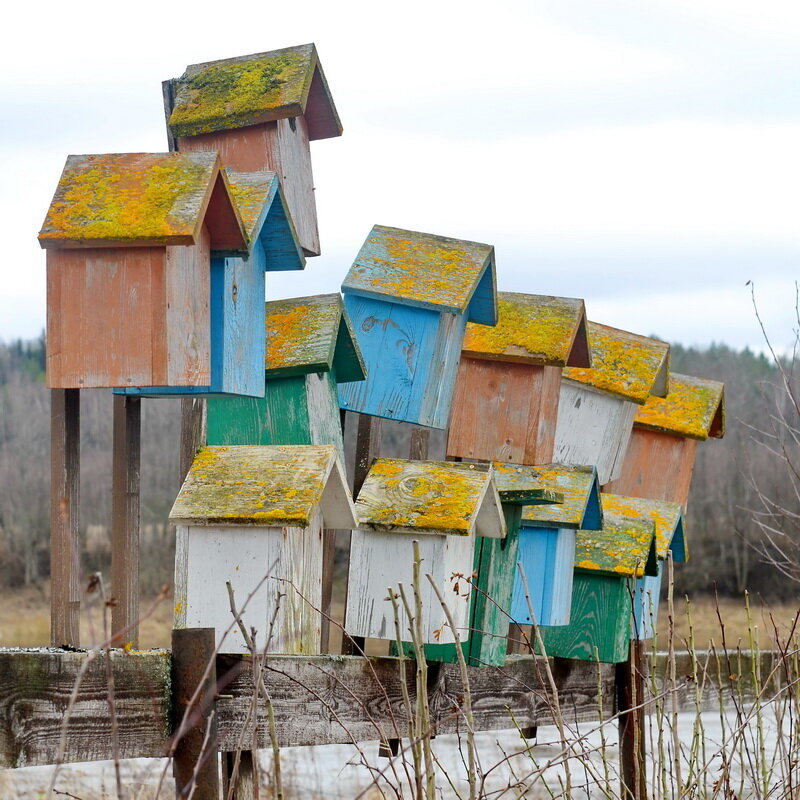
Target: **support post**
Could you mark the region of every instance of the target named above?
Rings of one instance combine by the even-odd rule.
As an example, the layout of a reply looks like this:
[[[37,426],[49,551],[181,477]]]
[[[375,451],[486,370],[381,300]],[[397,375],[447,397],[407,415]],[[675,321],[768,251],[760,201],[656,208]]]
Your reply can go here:
[[[173,773],[176,780],[176,800],[184,800],[190,796],[195,800],[219,800],[219,773],[215,700],[217,688],[215,645],[215,632],[212,627],[172,630],[172,682],[174,718],[173,729],[177,733],[185,717],[184,729],[175,749],[173,759]],[[197,698],[190,708],[190,702],[198,687]]]
[[[80,586],[79,494],[80,474],[80,397],[78,389],[52,389],[51,395],[51,645],[56,646],[80,647]]]
[[[630,643],[629,656],[627,661],[616,665],[617,706],[620,713],[619,722],[621,793],[622,800],[647,800],[645,761],[644,712],[643,702],[644,698],[644,642],[633,638]]]
[[[180,455],[180,479],[184,480],[191,466],[198,449],[205,443],[205,399],[191,397],[181,398],[181,432]]]
[[[113,402],[112,513],[112,580],[111,593],[114,600],[111,618],[114,647],[121,647],[128,643],[138,649],[139,586],[140,490],[141,432],[141,400],[137,398],[115,395]]]
[[[225,800],[229,797],[233,800],[259,800],[258,772],[256,762],[256,751],[240,751],[239,756],[239,762],[236,780],[233,786],[231,786],[231,777],[234,771],[237,752],[227,752],[223,754],[223,796]]]

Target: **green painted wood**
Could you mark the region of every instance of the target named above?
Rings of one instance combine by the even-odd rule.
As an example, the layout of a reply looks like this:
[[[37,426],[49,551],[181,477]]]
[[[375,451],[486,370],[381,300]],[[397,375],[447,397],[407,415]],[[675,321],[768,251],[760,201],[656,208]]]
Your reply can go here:
[[[608,663],[620,663],[627,659],[631,635],[633,610],[632,601],[634,589],[631,578],[583,572],[577,569],[574,579],[570,625],[565,626],[540,628],[545,650],[548,656]]]

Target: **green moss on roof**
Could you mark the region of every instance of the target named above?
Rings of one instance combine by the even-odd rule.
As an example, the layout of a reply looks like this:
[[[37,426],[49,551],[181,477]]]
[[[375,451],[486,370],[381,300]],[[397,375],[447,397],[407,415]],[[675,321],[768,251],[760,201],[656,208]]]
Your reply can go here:
[[[703,440],[711,436],[720,438],[724,435],[725,419],[724,383],[673,373],[670,378],[670,390],[666,398],[649,397],[645,404],[638,410],[635,420],[637,426],[678,434],[682,436]]]
[[[174,107],[169,120],[170,129],[175,136],[190,136],[251,125],[268,120],[301,115],[304,110],[317,60],[314,45],[308,44],[270,52],[193,65],[178,79]]]
[[[331,445],[258,446],[204,447],[197,454],[170,514],[171,523],[277,526],[285,525],[307,527],[315,510],[321,502],[323,492],[336,459],[335,447]]]
[[[669,345],[665,342],[589,321],[587,326],[593,367],[589,368],[567,367],[564,372],[565,377],[591,386],[600,390],[640,404],[644,404],[662,377],[666,382],[669,363]]]
[[[595,531],[579,530],[576,535],[576,545],[575,564],[576,569],[626,576],[639,576],[658,573],[655,558],[655,523],[650,519],[607,513],[604,506],[604,519],[602,529]]]
[[[260,171],[247,173],[226,169],[232,199],[242,220],[248,243],[252,243],[259,232],[264,221],[266,213],[278,190],[278,179],[276,173],[269,171]]]
[[[465,313],[487,265],[493,258],[493,247],[485,244],[376,225],[370,233],[342,285],[344,292],[396,301],[419,307]]]
[[[498,297],[498,321],[495,327],[468,323],[462,351],[471,356],[558,366],[564,366],[567,362],[579,325],[585,314],[584,301],[578,299],[505,292],[499,292]]]
[[[378,459],[372,466],[356,501],[356,506],[360,527],[381,530],[415,531],[429,533],[469,535],[472,531],[481,502],[491,482],[491,470],[482,465],[472,465],[474,470],[446,462],[428,462],[393,459]]]
[[[156,153],[85,155],[69,155],[39,237],[43,247],[65,243],[99,246],[106,243],[143,244],[191,243],[197,235],[218,168],[218,155],[212,152],[191,153]]]
[[[630,497],[606,493],[602,493],[601,498],[604,514],[614,517],[619,516],[649,520],[655,524],[656,550],[657,557],[662,560],[666,558],[674,536],[683,517],[683,510],[679,503]]]

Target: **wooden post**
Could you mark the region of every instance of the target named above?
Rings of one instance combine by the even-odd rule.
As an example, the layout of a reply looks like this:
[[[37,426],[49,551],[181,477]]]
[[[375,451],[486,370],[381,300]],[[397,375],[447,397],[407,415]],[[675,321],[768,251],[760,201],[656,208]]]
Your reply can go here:
[[[219,800],[219,774],[215,699],[217,688],[215,647],[215,630],[210,628],[172,630],[172,683],[174,718],[173,728],[177,732],[183,720],[192,697],[199,686],[201,687],[196,701],[189,710],[187,724],[174,752],[173,771],[176,783],[176,799],[184,800],[190,796],[195,800]]]
[[[409,460],[427,460],[429,451],[430,429],[419,426],[414,426],[411,433],[411,438],[409,456]]]
[[[629,657],[627,661],[616,665],[617,704],[619,713],[620,765],[622,800],[647,800],[645,761],[644,715],[644,677],[643,673],[644,657],[644,642],[633,638],[630,643]]]
[[[186,397],[181,399],[181,431],[180,454],[180,479],[184,480],[192,464],[197,451],[205,442],[205,402],[202,398]]]
[[[165,115],[167,139],[169,152],[173,152],[177,151],[177,140],[172,134],[169,124],[169,119],[174,107],[175,89],[176,79],[169,79],[162,82],[162,93]]]
[[[53,389],[51,395],[51,645],[56,646],[80,647],[80,594],[79,486],[80,480],[80,398],[78,389]]]
[[[139,587],[140,484],[141,424],[141,401],[137,398],[115,395],[113,402],[112,514],[112,596],[115,601],[112,610],[113,646],[120,647],[128,643],[138,649]],[[126,634],[116,634],[128,628]]]
[[[229,796],[234,800],[259,800],[258,773],[255,760],[256,756],[255,751],[240,751],[239,756],[239,763],[236,781],[231,792],[231,778],[233,774],[237,752],[227,752],[223,754],[224,761],[223,778],[223,799],[227,800]]]

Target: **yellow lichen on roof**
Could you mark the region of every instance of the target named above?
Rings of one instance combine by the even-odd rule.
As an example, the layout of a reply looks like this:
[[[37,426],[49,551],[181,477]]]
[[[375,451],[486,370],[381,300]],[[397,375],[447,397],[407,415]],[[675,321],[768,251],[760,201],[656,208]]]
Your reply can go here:
[[[680,504],[664,501],[630,497],[606,493],[601,493],[601,499],[604,515],[650,520],[655,524],[656,554],[659,559],[665,559],[679,524],[682,520],[683,512]]]
[[[215,152],[178,154],[144,153],[69,156],[39,236],[41,243],[64,241],[85,242],[89,245],[94,241],[111,241],[123,243],[166,243],[177,237],[191,237],[195,235],[204,199],[211,190],[211,181],[216,172],[218,157]]]
[[[197,524],[289,525],[307,527],[315,509],[319,504],[336,456],[334,446],[237,446],[201,448],[194,460],[170,514],[170,521]]]
[[[636,425],[705,441],[710,436],[721,438],[724,434],[724,384],[710,380],[672,373],[670,379],[670,390],[666,398],[649,397],[644,406],[638,410],[635,420]]]
[[[532,467],[498,462],[493,462],[495,482],[500,492],[511,489],[520,483],[558,492],[563,498],[562,503],[531,506],[525,506],[523,513],[523,521],[549,527],[561,527],[576,528],[581,525],[593,488],[599,491],[595,467],[552,464]]]
[[[462,351],[467,355],[558,366],[564,366],[567,362],[572,344],[584,311],[584,302],[578,299],[505,292],[499,292],[498,297],[498,321],[495,327],[471,323],[467,324]]]
[[[605,514],[602,529],[597,531],[579,530],[576,535],[575,567],[610,574],[633,576],[644,576],[653,546],[655,534],[655,524],[652,520],[609,513]]]
[[[228,178],[232,199],[242,220],[249,244],[257,236],[259,224],[262,220],[265,207],[272,198],[276,190],[277,177],[275,173],[270,171],[261,171],[249,173],[243,173],[228,169],[226,173]]]
[[[360,527],[382,530],[396,529],[435,533],[468,535],[472,530],[480,503],[491,479],[491,470],[477,468],[473,471],[441,462],[408,461],[396,459],[378,459],[372,466],[356,501],[356,506]]]
[[[204,133],[247,126],[265,120],[300,114],[304,109],[316,59],[313,44],[248,56],[193,65],[178,79],[174,107],[169,120],[170,128],[175,136],[192,136]]]
[[[566,367],[563,376],[617,396],[642,404],[647,400],[659,376],[668,365],[669,345],[665,342],[589,321],[587,325],[593,364],[592,368]]]
[[[375,225],[362,247],[342,286],[344,291],[394,299],[425,307],[465,312],[482,275],[493,254],[493,249],[490,245]]]

